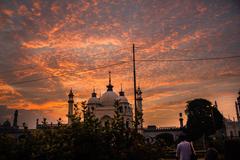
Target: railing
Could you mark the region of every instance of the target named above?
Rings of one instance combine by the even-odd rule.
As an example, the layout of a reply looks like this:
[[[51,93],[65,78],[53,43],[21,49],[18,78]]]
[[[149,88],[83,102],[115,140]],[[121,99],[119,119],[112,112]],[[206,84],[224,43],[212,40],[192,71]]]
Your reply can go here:
[[[159,128],[145,128],[142,130],[151,132],[164,131],[178,131],[179,130],[180,132],[181,128],[177,127],[163,127]]]

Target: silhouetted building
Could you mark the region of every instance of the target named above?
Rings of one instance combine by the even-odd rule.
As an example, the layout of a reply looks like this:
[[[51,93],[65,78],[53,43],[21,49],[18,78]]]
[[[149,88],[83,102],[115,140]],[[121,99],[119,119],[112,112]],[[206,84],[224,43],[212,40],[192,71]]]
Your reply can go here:
[[[68,97],[69,97],[68,104],[68,124],[69,124],[73,123],[71,121],[71,117],[73,114],[74,98],[73,100],[74,95],[72,91],[72,89],[71,89],[69,94]]]
[[[237,121],[240,121],[240,91],[238,92],[239,96],[238,95],[237,99],[235,103],[235,107],[236,111]]]
[[[144,137],[148,139],[150,143],[151,142],[154,142],[156,137],[161,135],[164,134],[168,134],[172,136],[174,141],[176,141],[179,137],[179,136],[183,134],[183,129],[184,125],[183,124],[183,120],[182,113],[179,113],[179,118],[180,126],[178,127],[174,126],[170,127],[158,127],[154,125],[150,125],[146,127],[148,128],[143,128],[143,133]]]
[[[153,142],[155,141],[157,136],[159,136],[163,134],[168,134],[172,136],[174,141],[176,141],[179,137],[179,136],[183,134],[183,132],[181,128],[179,127],[174,127],[176,126],[170,127],[156,127],[155,125],[151,125],[146,128],[143,128],[143,134],[146,139],[148,139],[149,142]]]
[[[18,110],[15,110],[14,115],[13,123],[13,127],[18,128],[18,123],[17,125],[18,121]]]
[[[179,113],[179,116],[180,128],[183,128],[183,120],[182,113]]]
[[[14,113],[13,124],[12,126],[9,120],[6,120],[5,123],[4,121],[2,125],[0,125],[0,134],[5,134],[12,135],[12,136],[17,138],[21,135],[23,134],[24,130],[24,128],[23,127],[19,128],[18,124],[17,126],[18,116],[18,111],[17,109]]]
[[[139,122],[137,123],[139,123],[137,127],[138,129],[139,130],[143,128],[143,118],[142,120],[143,116],[142,102],[143,100],[142,96],[142,92],[140,88],[139,86],[136,92],[136,108],[138,115],[139,113],[138,117],[139,115],[138,120]]]
[[[39,124],[39,119],[36,119],[36,129],[56,129],[62,126],[65,126],[69,124],[64,124],[63,125],[62,120],[60,117],[57,121],[57,123],[51,123],[53,122],[48,123],[46,118],[43,118],[42,122],[40,123]]]
[[[235,118],[232,119],[228,118],[224,118],[224,133],[226,137],[231,138],[240,138],[240,111],[239,113],[240,109],[240,91],[237,93],[239,94],[235,103],[235,106],[237,119],[235,121]]]

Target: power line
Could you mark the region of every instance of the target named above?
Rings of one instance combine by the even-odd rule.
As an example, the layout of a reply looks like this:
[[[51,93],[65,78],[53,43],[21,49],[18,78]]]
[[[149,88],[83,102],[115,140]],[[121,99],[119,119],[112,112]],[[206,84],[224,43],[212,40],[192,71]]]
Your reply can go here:
[[[108,51],[101,52],[86,58],[91,58],[91,60],[97,60],[102,59],[106,60],[106,57],[98,58],[94,56],[97,56],[97,54],[101,55],[102,54],[106,54],[117,53],[119,52],[127,49],[131,47],[123,47],[125,48],[120,48]],[[36,66],[38,65],[34,64],[33,65],[20,68],[12,69],[8,69],[0,71],[0,75],[2,73],[14,72],[17,71],[21,71],[30,69],[34,69],[38,67]],[[70,51],[68,50],[66,51],[59,51],[56,53],[62,53]],[[58,57],[55,57],[55,59],[58,59]]]
[[[13,69],[9,69],[2,71],[0,71],[0,73],[6,73],[11,72],[20,71],[24,70],[33,69],[37,67],[36,65],[34,65],[27,67],[28,66],[25,67]]]
[[[23,84],[26,83],[38,81],[48,79],[59,77],[64,76],[62,75],[53,75],[51,76],[40,78],[30,80],[20,81],[9,83],[9,85]],[[119,65],[126,63],[128,63],[128,61],[121,61],[121,62],[108,65],[98,67],[85,70],[84,69],[81,73],[87,72],[89,71],[96,70],[100,69],[114,66]]]
[[[19,81],[11,83],[9,84],[11,85],[22,84],[32,82],[43,80],[52,78],[59,77],[57,75],[53,75],[53,76],[46,77],[34,79],[31,80]]]
[[[187,61],[185,62],[192,61],[197,61],[214,60],[223,60],[227,59],[240,58],[240,55],[236,55],[236,56],[217,57],[207,58],[203,58],[187,59],[144,59],[136,59],[136,61],[143,62],[155,62],[153,61],[159,62],[157,61],[166,62],[174,62]],[[64,76],[62,75],[52,75],[52,76],[40,78],[29,80],[14,82],[10,83],[10,85],[21,84],[32,82],[48,79],[54,78],[57,77]],[[131,62],[132,61],[128,60],[126,61],[120,61],[120,62],[108,65],[100,66],[95,68],[91,68],[86,70],[81,71],[81,73],[82,73],[95,70],[109,67]]]
[[[213,60],[223,60],[227,59],[240,58],[240,55],[236,55],[238,56],[233,56],[219,57],[215,57],[203,58],[183,59],[144,59],[146,60],[142,59],[136,59],[136,61],[149,62],[157,61],[166,62],[171,62],[186,61],[198,61]]]

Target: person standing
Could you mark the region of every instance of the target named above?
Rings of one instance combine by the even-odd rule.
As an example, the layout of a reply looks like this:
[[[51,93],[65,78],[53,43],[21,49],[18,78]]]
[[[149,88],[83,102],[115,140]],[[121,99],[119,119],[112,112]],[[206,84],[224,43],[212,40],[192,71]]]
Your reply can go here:
[[[206,152],[205,160],[218,160],[218,152],[214,147],[212,142],[210,141],[208,144],[208,148]]]
[[[196,158],[195,154],[196,155],[193,147],[191,143],[186,140],[186,136],[184,135],[180,136],[179,138],[181,142],[177,145],[176,154],[176,156],[177,160],[192,160],[195,156]]]

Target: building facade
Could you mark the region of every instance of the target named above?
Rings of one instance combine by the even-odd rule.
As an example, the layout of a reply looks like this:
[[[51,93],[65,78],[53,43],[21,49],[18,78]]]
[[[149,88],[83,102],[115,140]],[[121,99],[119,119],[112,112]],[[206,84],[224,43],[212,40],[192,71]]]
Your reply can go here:
[[[94,89],[90,97],[87,102],[87,110],[97,118],[99,119],[102,125],[104,125],[107,123],[111,123],[111,122],[116,114],[117,111],[120,116],[121,116],[126,127],[130,127],[130,129],[133,125],[133,111],[132,106],[125,95],[125,93],[121,87],[119,94],[118,94],[113,90],[114,86],[112,85],[111,78],[111,72],[109,72],[109,81],[107,87],[106,85],[106,90],[102,95],[98,97],[97,94]],[[72,115],[73,114],[72,110],[74,103],[72,90],[70,90],[69,97],[68,106],[69,112],[68,110],[68,115]],[[138,97],[137,103],[138,101],[138,107],[142,109],[142,99]],[[71,124],[70,119],[68,123],[69,124]],[[139,91],[141,91],[140,89],[139,87]]]
[[[224,133],[225,131],[224,135],[229,138],[240,138],[240,92],[239,90],[237,100],[235,102],[236,115],[236,119],[234,118],[232,119],[228,118],[224,118]]]

